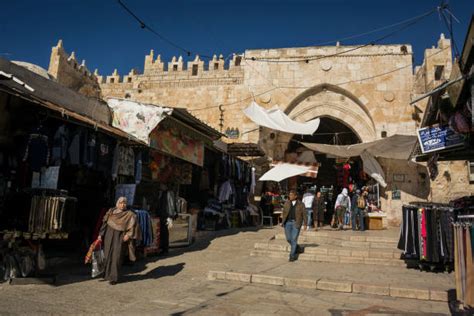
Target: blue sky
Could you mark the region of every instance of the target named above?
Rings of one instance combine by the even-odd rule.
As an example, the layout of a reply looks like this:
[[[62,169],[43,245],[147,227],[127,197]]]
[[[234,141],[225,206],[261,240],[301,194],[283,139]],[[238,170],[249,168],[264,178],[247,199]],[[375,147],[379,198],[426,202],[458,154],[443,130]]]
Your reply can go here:
[[[416,0],[378,1],[308,0],[247,0],[237,1],[185,0],[163,1],[123,0],[123,2],[149,25],[165,37],[188,50],[205,55],[220,54],[227,56],[233,52],[240,53],[248,49],[310,46],[383,27],[421,14],[437,6],[441,1]],[[97,67],[102,75],[110,74],[116,67],[120,74],[128,73],[131,68],[143,69],[144,56],[152,49],[162,55],[162,61],[184,54],[146,30],[141,29],[136,21],[122,9],[116,0],[49,0],[37,1],[18,0],[3,1],[0,13],[0,57],[31,62],[47,68],[51,49],[62,38],[67,52],[75,51],[80,62],[83,58],[91,72]],[[421,64],[424,49],[435,45],[441,32],[449,33],[436,12],[407,29],[380,42],[386,44],[412,44],[414,51],[416,64]],[[461,23],[454,23],[454,38],[461,51],[474,6],[474,0],[451,0],[449,4],[451,10]],[[397,27],[342,42],[347,45],[365,44],[398,28]]]

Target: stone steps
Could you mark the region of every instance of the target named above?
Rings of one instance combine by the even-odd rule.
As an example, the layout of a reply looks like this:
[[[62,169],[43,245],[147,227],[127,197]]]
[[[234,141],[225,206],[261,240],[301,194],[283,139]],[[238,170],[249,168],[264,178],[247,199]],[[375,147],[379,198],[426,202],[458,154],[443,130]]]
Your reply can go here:
[[[327,245],[341,247],[357,248],[370,249],[397,249],[398,239],[383,237],[360,236],[346,235],[348,236],[340,235],[330,235],[332,236],[311,234],[312,232],[306,232],[299,236],[298,243],[305,244]],[[281,233],[275,235],[275,240],[286,240],[285,234]]]
[[[364,282],[341,280],[337,280],[318,278],[302,279],[291,277],[286,277],[279,275],[272,275],[253,273],[241,273],[233,271],[209,271],[207,278],[211,281],[221,281],[260,284],[293,288],[313,289],[320,291],[327,291],[351,293],[364,294],[371,296],[375,295],[382,296],[389,296],[395,298],[407,298],[421,300],[448,302],[449,299],[448,290],[444,289],[438,289],[422,288],[405,284],[402,286],[398,284],[376,284]]]
[[[405,262],[399,259],[393,258],[394,255],[389,253],[380,253],[384,255],[392,255],[392,258],[383,258],[379,257],[373,252],[368,252],[367,257],[357,256],[356,252],[349,254],[351,255],[325,254],[306,253],[306,252],[299,255],[298,260],[304,261],[319,262],[344,263],[358,264],[377,265],[401,267],[405,267]],[[272,258],[288,259],[288,251],[268,250],[256,249],[251,252],[250,256],[258,256]]]
[[[304,245],[303,243],[302,247],[304,248],[304,254],[317,255],[342,256],[347,257],[370,258],[393,259],[400,259],[401,251],[397,249],[371,249],[349,248],[350,247],[340,248],[328,246],[318,246]],[[266,243],[262,242],[260,243],[255,243],[254,248],[256,250],[260,250],[275,251],[289,253],[291,247],[286,243],[270,242]]]

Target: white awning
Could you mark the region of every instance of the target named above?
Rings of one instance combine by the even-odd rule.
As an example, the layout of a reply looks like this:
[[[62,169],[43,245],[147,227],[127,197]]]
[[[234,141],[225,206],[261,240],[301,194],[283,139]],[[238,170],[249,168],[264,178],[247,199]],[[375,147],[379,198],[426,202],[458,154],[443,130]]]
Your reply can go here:
[[[315,163],[314,164],[292,163],[277,161],[275,161],[271,164],[273,168],[265,173],[262,177],[260,177],[259,181],[274,181],[278,182],[291,177],[301,175],[303,176],[316,178],[318,172],[318,168],[319,164]]]
[[[148,144],[149,144],[149,134],[164,118],[172,114],[173,109],[150,104],[144,104],[128,100],[112,99],[108,99],[107,102],[108,106],[113,110],[113,118],[112,125],[132,135]]]
[[[320,120],[316,119],[303,123],[297,122],[289,118],[283,111],[276,107],[269,110],[264,109],[254,102],[252,102],[249,107],[243,110],[244,114],[257,124],[272,129],[294,134],[303,135],[312,135],[316,131],[319,126]]]
[[[362,152],[366,151],[374,157],[379,157],[396,159],[407,160],[409,159],[413,148],[417,141],[417,136],[407,135],[394,135],[389,137],[370,142],[362,143],[351,145],[331,145],[315,143],[301,143],[306,147],[314,151],[340,157],[349,157],[360,156]]]

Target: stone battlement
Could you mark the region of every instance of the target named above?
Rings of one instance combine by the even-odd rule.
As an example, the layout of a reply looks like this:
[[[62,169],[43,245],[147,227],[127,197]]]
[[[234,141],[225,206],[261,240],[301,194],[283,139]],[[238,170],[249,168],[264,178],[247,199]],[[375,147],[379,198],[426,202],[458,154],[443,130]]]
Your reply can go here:
[[[57,45],[52,48],[48,73],[56,79],[60,83],[65,86],[77,91],[88,96],[98,97],[100,89],[98,83],[96,75],[90,72],[87,67],[84,60],[79,64],[73,51],[69,56],[64,49],[62,40],[59,40]]]
[[[193,60],[185,62],[182,56],[177,57],[175,56],[168,62],[161,61],[161,55],[155,56],[152,49],[149,54],[145,56],[144,69],[143,74],[139,74],[134,68],[126,75],[120,76],[116,68],[110,76],[101,76],[96,73],[99,84],[115,84],[119,83],[124,84],[134,83],[144,79],[156,81],[156,80],[163,81],[189,80],[214,79],[230,79],[243,78],[243,71],[241,68],[242,56],[236,54],[227,62],[221,54],[218,58],[215,54],[212,59],[205,63],[197,54]]]

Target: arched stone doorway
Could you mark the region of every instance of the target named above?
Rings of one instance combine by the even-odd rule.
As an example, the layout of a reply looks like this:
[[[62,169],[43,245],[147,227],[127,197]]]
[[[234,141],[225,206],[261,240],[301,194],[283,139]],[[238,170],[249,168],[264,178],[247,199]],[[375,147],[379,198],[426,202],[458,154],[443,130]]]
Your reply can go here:
[[[294,98],[285,109],[285,113],[294,120],[301,122],[305,122],[317,118],[326,118],[330,119],[325,123],[334,125],[333,131],[341,130],[341,132],[346,130],[340,128],[341,124],[353,132],[359,142],[368,142],[376,139],[376,128],[370,113],[362,101],[350,92],[338,86],[327,84],[320,84],[304,91]],[[282,159],[290,141],[294,135],[280,132],[275,134],[275,145],[269,155],[277,159]]]

